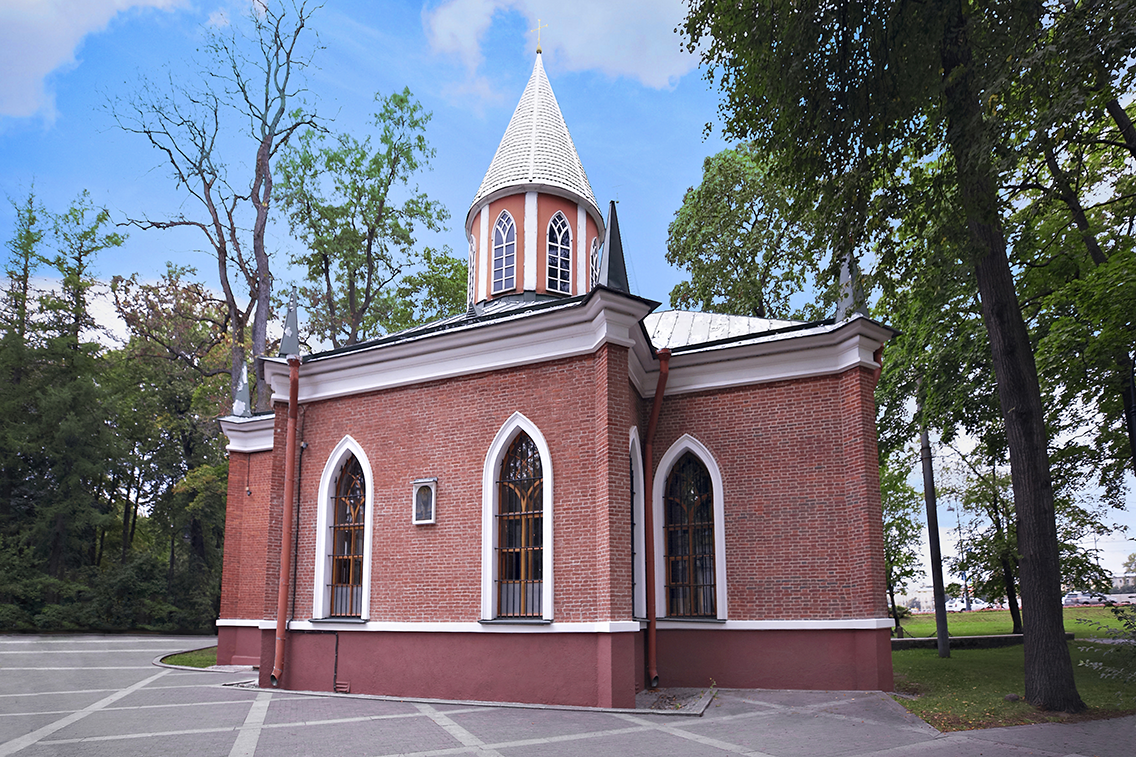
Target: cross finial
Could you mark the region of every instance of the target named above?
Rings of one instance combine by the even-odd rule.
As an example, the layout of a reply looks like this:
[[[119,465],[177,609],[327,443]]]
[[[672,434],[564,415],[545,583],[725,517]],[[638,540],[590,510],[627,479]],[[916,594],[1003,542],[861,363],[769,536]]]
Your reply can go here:
[[[541,55],[542,49],[540,39],[540,30],[547,27],[549,25],[545,24],[541,25],[539,17],[538,20],[538,26],[529,32],[535,31],[538,35],[538,43],[536,52]]]

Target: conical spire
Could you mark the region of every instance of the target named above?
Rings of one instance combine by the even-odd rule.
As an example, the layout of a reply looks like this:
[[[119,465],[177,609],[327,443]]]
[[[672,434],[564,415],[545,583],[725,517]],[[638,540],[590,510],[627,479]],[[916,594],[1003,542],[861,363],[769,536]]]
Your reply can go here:
[[[285,320],[283,334],[280,346],[280,356],[285,358],[298,357],[300,349],[298,333],[297,295],[295,286],[293,286],[289,306]]]
[[[837,322],[846,320],[857,314],[868,316],[864,297],[861,286],[859,270],[854,257],[849,252],[842,262],[840,275],[839,294],[835,318]]]
[[[597,283],[613,290],[629,294],[630,291],[616,212],[616,203],[611,200],[602,252],[602,258]]]
[[[601,217],[595,197],[543,67],[541,55],[538,51],[532,74],[473,202],[466,223],[484,202],[502,194],[526,189],[547,190],[577,198],[592,210],[597,218]]]

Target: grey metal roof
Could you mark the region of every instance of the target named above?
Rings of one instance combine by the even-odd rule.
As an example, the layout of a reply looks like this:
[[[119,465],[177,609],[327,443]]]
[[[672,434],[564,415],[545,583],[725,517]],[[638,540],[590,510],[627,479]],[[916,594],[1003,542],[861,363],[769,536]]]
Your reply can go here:
[[[802,321],[780,320],[690,311],[667,311],[659,313],[653,313],[645,317],[644,326],[655,349],[673,349],[722,340],[740,338],[750,335],[759,336],[768,332],[806,325]]]
[[[471,211],[483,200],[495,192],[514,186],[542,185],[563,190],[590,204],[596,217],[600,216],[597,202],[543,67],[541,55],[538,51],[532,74],[472,204]]]

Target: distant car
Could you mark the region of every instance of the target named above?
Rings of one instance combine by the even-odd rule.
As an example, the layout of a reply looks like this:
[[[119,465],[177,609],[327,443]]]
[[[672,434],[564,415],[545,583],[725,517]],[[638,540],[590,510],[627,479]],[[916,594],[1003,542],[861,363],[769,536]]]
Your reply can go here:
[[[965,599],[959,599],[951,599],[946,602],[946,610],[950,612],[958,612],[967,610],[967,604]],[[983,600],[976,598],[970,598],[970,610],[979,610],[987,608],[991,606]]]
[[[1102,599],[1101,595],[1096,595],[1085,592],[1070,592],[1063,597],[1063,605],[1068,606],[1099,603]]]

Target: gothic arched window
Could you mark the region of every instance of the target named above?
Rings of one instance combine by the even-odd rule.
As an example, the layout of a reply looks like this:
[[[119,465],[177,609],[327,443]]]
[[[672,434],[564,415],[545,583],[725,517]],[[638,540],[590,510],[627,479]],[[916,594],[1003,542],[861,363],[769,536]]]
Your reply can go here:
[[[548,227],[547,266],[548,277],[547,286],[548,291],[570,293],[570,266],[571,236],[570,227],[563,213],[558,211],[551,220]]]
[[[362,468],[357,458],[352,454],[345,462],[339,476],[333,501],[334,519],[332,527],[330,617],[360,617],[362,610],[362,596],[366,508],[366,487]]]
[[[498,481],[497,522],[497,617],[542,617],[543,567],[543,474],[540,454],[534,441],[522,430],[512,442],[502,462]]]
[[[492,292],[497,293],[509,291],[515,289],[516,253],[516,226],[511,216],[507,211],[503,211],[498,218],[494,227]]]
[[[716,617],[715,550],[713,485],[708,469],[697,456],[688,451],[675,464],[667,477],[664,495],[664,531],[667,616],[672,617]]]

